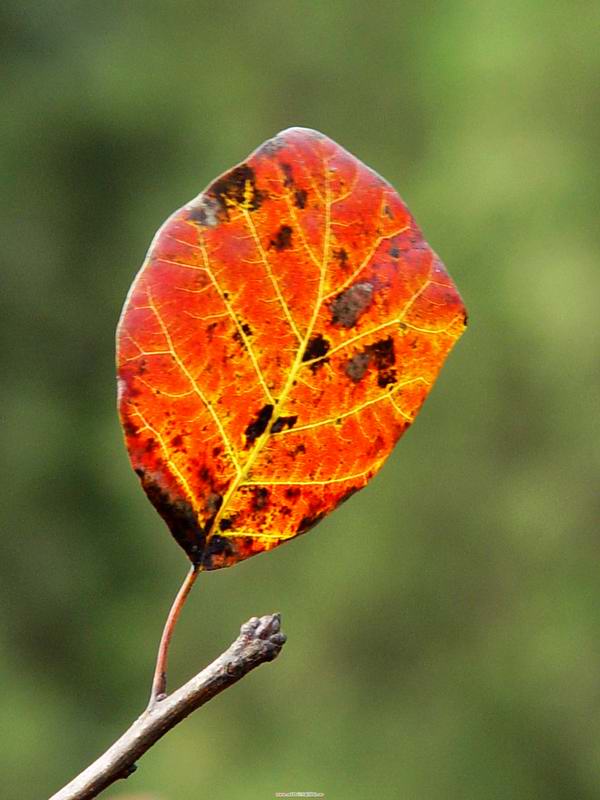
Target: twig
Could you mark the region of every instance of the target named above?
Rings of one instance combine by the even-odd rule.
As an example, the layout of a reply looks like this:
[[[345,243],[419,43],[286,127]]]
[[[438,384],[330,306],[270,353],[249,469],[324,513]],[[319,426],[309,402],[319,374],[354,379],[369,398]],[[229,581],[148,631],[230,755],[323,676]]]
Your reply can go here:
[[[127,778],[136,768],[135,762],[157,741],[192,712],[235,683],[254,668],[277,657],[287,638],[280,631],[280,618],[279,613],[258,618],[252,618],[241,627],[240,634],[226,652],[180,688],[165,698],[150,705],[122,736],[99,758],[61,790],[52,796],[49,800],[87,800],[94,797],[120,778]]]

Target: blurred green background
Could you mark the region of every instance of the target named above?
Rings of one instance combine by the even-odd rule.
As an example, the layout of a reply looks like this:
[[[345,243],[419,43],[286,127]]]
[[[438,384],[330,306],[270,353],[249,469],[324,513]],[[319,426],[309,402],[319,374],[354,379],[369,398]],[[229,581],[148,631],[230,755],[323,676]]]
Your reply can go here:
[[[201,578],[176,632],[170,685],[178,684],[227,646],[246,617],[280,609],[289,641],[279,661],[263,667],[180,726],[143,759],[135,776],[105,793],[116,799],[139,793],[157,800],[272,798],[277,791],[322,791],[327,798],[438,800],[600,798],[600,552],[598,491],[598,277],[600,6],[587,2],[318,2],[5,2],[2,6],[2,201],[1,392],[3,490],[0,565],[0,765],[3,798],[45,798],[102,751],[144,707],[163,619],[186,567],[185,557],[145,498],[128,464],[115,411],[114,330],[123,299],[154,232],[166,216],[267,138],[289,125],[316,127],[342,144],[395,184],[457,282],[470,311],[471,326],[452,354],[418,420],[374,482],[308,535],[265,556]]]

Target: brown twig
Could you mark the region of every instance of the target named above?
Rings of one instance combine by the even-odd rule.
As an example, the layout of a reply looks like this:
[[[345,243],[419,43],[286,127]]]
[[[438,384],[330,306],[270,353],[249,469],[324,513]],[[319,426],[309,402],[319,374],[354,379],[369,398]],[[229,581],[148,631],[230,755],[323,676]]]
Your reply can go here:
[[[118,779],[128,777],[136,768],[135,762],[157,741],[192,712],[235,683],[254,668],[277,657],[287,637],[280,632],[280,617],[278,613],[259,618],[252,618],[241,627],[240,634],[226,652],[180,688],[162,700],[152,703],[121,737],[100,757],[67,785],[52,796],[49,800],[88,800],[95,797]]]

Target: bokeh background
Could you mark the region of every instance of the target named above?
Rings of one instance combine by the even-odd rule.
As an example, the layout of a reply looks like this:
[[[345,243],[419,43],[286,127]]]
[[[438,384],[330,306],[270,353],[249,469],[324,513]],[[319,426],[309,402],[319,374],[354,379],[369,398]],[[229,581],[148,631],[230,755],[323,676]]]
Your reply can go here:
[[[135,776],[104,795],[169,800],[270,798],[278,791],[322,791],[327,798],[438,800],[600,798],[600,542],[598,494],[598,277],[600,5],[524,0],[418,3],[310,2],[28,2],[5,0],[2,5],[2,148],[1,436],[2,488],[0,554],[0,766],[3,798],[45,798],[102,751],[144,707],[164,615],[187,567],[185,558],[142,493],[125,454],[115,410],[114,329],[126,291],[162,219],[264,140],[289,125],[315,126],[394,182],[455,279],[469,307],[471,326],[454,351],[416,423],[373,483],[308,535],[267,555],[201,578],[176,632],[170,685],[178,684],[223,650],[248,616],[280,609],[289,641],[280,660],[257,671],[188,720],[144,757]]]

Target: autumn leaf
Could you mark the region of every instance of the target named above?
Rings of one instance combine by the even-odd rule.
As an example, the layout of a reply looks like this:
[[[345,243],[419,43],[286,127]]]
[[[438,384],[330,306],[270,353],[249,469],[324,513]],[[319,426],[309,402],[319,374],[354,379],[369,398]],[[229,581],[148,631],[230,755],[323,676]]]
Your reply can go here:
[[[305,532],[376,475],[402,433],[411,425],[451,348],[465,328],[465,307],[443,264],[423,239],[418,226],[392,186],[341,147],[318,132],[294,127],[271,139],[173,215],[161,227],[129,292],[118,328],[119,409],[131,461],[148,496],[192,561],[203,571],[228,566]]]

